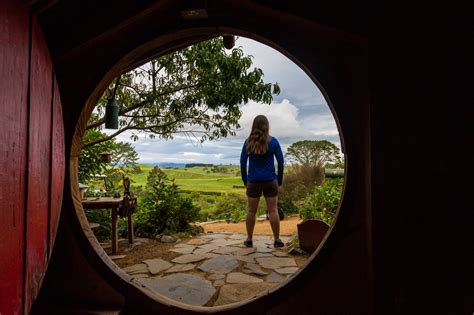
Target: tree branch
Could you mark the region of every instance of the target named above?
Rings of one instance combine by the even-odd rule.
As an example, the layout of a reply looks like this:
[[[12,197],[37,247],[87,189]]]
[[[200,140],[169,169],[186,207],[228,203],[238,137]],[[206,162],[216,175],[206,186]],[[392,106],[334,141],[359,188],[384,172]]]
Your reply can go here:
[[[144,106],[150,101],[151,97],[149,97],[144,100],[131,106],[126,108],[122,108],[119,112],[119,116],[121,116],[141,107]],[[164,92],[157,94],[159,95],[154,95],[153,98],[158,98],[168,94],[179,92],[179,91],[191,88],[195,88],[201,86],[201,84],[197,84],[193,85],[181,86],[180,87]],[[105,123],[105,115],[104,117],[88,125],[86,128],[87,129],[97,128],[98,127]]]
[[[127,126],[110,135],[103,138],[99,139],[89,142],[82,144],[81,150],[87,147],[88,147],[110,140],[120,134],[127,130],[132,129],[128,126]]]

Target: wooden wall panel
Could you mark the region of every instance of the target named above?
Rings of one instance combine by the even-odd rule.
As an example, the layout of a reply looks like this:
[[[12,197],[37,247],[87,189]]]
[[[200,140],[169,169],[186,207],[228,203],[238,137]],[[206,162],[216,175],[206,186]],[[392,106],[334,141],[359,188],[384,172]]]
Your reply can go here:
[[[27,232],[26,249],[26,266],[25,309],[29,310],[40,288],[42,280],[46,271],[48,255],[49,224],[50,202],[50,192],[51,126],[51,120],[53,69],[51,60],[39,25],[34,18],[32,24],[30,91],[29,127],[28,180],[27,220],[26,227]]]
[[[29,41],[28,11],[20,8],[17,1],[7,1],[0,6],[0,126],[0,277],[0,314],[22,314],[22,309],[24,232],[25,189],[27,130],[28,63]]]
[[[62,202],[62,195],[64,183],[65,161],[64,138],[64,129],[62,112],[59,91],[56,80],[54,80],[52,118],[51,152],[51,195],[50,232],[49,257],[51,254],[57,229]]]

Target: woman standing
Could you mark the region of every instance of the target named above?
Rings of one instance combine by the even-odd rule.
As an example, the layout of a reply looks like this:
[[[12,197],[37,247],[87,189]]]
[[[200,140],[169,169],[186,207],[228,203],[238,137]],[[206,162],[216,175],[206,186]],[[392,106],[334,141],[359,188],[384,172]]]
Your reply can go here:
[[[247,240],[243,243],[247,247],[253,247],[252,239],[256,218],[256,214],[260,198],[263,192],[266,201],[270,222],[274,237],[274,247],[284,247],[283,242],[279,239],[280,222],[277,209],[278,187],[282,185],[284,165],[282,150],[277,139],[269,135],[269,123],[267,118],[262,115],[258,115],[254,119],[250,135],[245,142],[242,149],[240,160],[241,174],[246,190],[248,205],[246,221],[247,235]],[[276,157],[278,165],[278,174],[275,174],[274,157]],[[247,175],[247,160],[249,160],[249,167]]]

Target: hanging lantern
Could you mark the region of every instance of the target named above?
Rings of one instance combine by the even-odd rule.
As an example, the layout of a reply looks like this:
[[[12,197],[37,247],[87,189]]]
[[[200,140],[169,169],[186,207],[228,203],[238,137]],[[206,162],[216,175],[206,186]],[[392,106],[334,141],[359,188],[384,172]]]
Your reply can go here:
[[[228,49],[232,49],[234,47],[235,43],[235,36],[231,35],[223,35],[223,43],[225,48]]]
[[[119,107],[116,102],[113,98],[108,100],[106,107],[105,116],[105,128],[108,129],[118,129],[118,125]]]

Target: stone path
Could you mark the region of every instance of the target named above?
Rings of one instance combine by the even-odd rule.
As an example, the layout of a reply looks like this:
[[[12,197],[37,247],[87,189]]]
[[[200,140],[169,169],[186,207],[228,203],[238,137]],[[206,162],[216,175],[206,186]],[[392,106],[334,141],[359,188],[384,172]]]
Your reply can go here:
[[[152,259],[145,260],[141,263],[124,268],[123,270],[148,287],[170,298],[187,304],[203,306],[214,306],[232,303],[251,298],[286,279],[296,272],[305,260],[299,256],[299,266],[294,256],[288,255],[286,248],[273,249],[273,241],[270,236],[262,235],[254,236],[254,248],[246,248],[243,244],[246,235],[219,233],[206,233],[177,244],[170,250],[181,255],[169,261],[164,260],[159,257]],[[283,242],[288,242],[290,237],[281,237]]]

